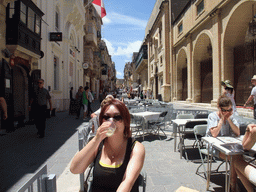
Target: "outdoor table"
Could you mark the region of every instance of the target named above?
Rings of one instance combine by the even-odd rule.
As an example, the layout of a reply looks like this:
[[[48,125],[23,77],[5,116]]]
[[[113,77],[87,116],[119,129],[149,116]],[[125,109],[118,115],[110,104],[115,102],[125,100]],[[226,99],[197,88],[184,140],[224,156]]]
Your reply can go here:
[[[139,100],[133,99],[126,99],[123,101],[129,105],[133,105],[139,102],[137,101]]]
[[[163,112],[154,112],[146,111],[144,112],[130,113],[134,116],[138,116],[143,117],[144,121],[143,124],[143,141],[144,139],[144,134],[145,130],[148,130],[148,120],[156,120],[160,117],[158,116]]]
[[[174,152],[176,152],[177,135],[177,127],[178,129],[180,134],[180,130],[182,130],[187,122],[194,121],[206,121],[209,119],[174,119],[176,120],[172,120],[173,124],[173,128],[174,140]]]
[[[231,183],[230,181],[231,177],[229,176],[228,178],[228,156],[230,156],[230,167],[232,167],[232,160],[234,155],[238,155],[247,154],[248,152],[241,151],[239,150],[235,152],[234,152],[223,146],[223,144],[232,144],[236,143],[242,145],[242,140],[243,136],[236,137],[226,136],[224,137],[215,137],[217,138],[211,137],[202,137],[202,140],[208,143],[208,149],[207,168],[207,182],[206,189],[208,192],[209,188],[210,180],[210,176],[212,161],[212,149],[210,155],[210,147],[211,147],[225,154],[225,161],[226,165],[225,172],[225,191],[228,192],[229,192],[230,188],[230,184],[235,187],[235,183]],[[254,145],[250,151],[249,152],[249,153],[254,152],[252,153],[256,153],[256,145]],[[231,173],[232,169],[230,169],[230,173],[229,175],[233,174]],[[210,158],[211,155],[211,160],[209,160]]]

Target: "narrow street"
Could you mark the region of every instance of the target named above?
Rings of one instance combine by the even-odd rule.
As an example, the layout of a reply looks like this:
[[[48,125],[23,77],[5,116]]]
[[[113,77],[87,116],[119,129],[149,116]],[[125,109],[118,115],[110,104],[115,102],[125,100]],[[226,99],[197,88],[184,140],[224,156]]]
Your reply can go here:
[[[83,122],[82,118],[78,119],[78,120],[73,116],[68,115],[68,111],[56,113],[56,117],[47,118],[47,126],[45,138],[41,139],[37,138],[37,131],[34,125],[26,125],[25,127],[19,128],[13,132],[0,137],[1,154],[0,159],[0,191],[3,192],[7,191],[12,192],[16,191],[35,171],[45,164],[47,164],[48,174],[56,174],[57,178],[63,171],[74,155],[78,151],[78,146],[76,128]],[[92,105],[92,109],[95,110],[99,108],[99,102],[95,101]]]

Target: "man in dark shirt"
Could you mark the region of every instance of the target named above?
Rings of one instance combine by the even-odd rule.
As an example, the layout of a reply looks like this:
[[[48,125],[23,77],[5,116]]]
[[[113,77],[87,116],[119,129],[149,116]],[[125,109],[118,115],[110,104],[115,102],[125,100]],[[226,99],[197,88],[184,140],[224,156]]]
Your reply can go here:
[[[69,115],[70,115],[72,110],[71,109],[74,99],[73,96],[73,88],[72,86],[69,92],[70,100],[69,111]]]
[[[69,93],[70,95],[70,101],[74,100],[73,95],[73,88],[72,86]]]
[[[44,81],[43,79],[39,79],[38,82],[38,87],[34,92],[31,102],[34,113],[35,123],[38,130],[38,136],[39,138],[43,138],[45,134],[46,118],[47,100],[49,101],[50,106],[50,110],[52,110],[52,104],[51,97],[47,89],[44,88]]]

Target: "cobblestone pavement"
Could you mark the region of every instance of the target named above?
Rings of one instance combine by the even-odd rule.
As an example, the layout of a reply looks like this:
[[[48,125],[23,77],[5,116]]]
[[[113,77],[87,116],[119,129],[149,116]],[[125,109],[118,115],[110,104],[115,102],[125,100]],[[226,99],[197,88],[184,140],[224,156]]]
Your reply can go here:
[[[56,174],[57,178],[57,190],[60,192],[79,191],[79,176],[70,173],[69,168],[70,162],[72,158],[78,150],[78,142],[77,127],[83,122],[82,118],[78,120],[73,116],[68,115],[68,112],[58,112],[55,117],[47,119],[47,124],[46,137],[42,139],[36,138],[36,129],[34,125],[27,125],[14,131],[14,132],[0,137],[1,154],[0,159],[0,191],[15,191],[37,170],[46,163],[48,170],[48,174]],[[185,187],[199,191],[205,191],[206,187],[206,181],[202,174],[197,176],[195,173],[200,161],[199,155],[197,149],[188,149],[189,162],[184,157],[180,159],[179,152],[174,152],[174,145],[172,133],[172,125],[166,127],[167,138],[161,137],[162,140],[154,136],[146,136],[143,142],[141,137],[137,139],[142,142],[146,149],[146,157],[143,169],[147,174],[147,192],[158,192],[165,191],[170,192],[175,191],[181,187]],[[219,174],[211,176],[211,189],[219,192],[224,191],[224,174]],[[92,106],[95,111],[99,106],[99,102],[96,101]],[[186,106],[181,103],[176,107],[195,108],[194,106]],[[189,145],[193,141],[184,141]],[[219,161],[212,166],[217,166]],[[220,168],[224,169],[225,165]]]

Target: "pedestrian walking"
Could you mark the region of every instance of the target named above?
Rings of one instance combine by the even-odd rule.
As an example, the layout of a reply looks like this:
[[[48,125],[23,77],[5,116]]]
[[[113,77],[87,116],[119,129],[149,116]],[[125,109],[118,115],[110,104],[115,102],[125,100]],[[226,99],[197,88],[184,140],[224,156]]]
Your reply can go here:
[[[82,105],[83,106],[82,102],[83,92],[84,90],[82,86],[80,86],[77,93],[76,94],[76,101],[77,111],[77,115],[76,119],[79,119],[81,110]]]
[[[245,108],[247,104],[254,99],[254,119],[256,119],[256,75],[254,75],[251,80],[252,85],[254,85],[253,90],[252,88],[251,94],[248,98],[245,104],[244,105]]]
[[[94,113],[93,112],[91,108],[91,104],[94,100],[94,98],[88,86],[86,86],[85,89],[85,91],[88,90],[88,107],[87,116],[90,117],[90,113]]]
[[[48,90],[43,87],[44,85],[44,81],[43,79],[39,79],[38,82],[38,86],[35,90],[32,96],[32,98],[30,102],[32,109],[34,113],[34,118],[36,127],[38,130],[38,136],[39,138],[43,138],[45,136],[46,120],[47,101],[48,99],[50,107],[50,112],[52,109],[52,104],[51,97]]]
[[[224,88],[222,92],[223,97],[224,96],[227,96],[229,99],[230,97],[230,99],[232,103],[233,114],[238,115],[236,107],[236,104],[234,98],[235,92],[233,86],[231,84],[230,80],[224,80],[226,81],[221,81],[221,84]]]
[[[82,99],[82,103],[84,108],[83,120],[86,120],[87,113],[88,107],[88,93],[89,89],[87,89],[87,91],[85,86],[83,93]]]
[[[69,111],[69,115],[70,115],[72,110],[71,110],[73,102],[74,102],[73,93],[73,88],[72,86],[69,92],[70,100]]]
[[[100,90],[99,94],[99,98],[100,104],[102,102],[105,97],[104,92],[103,94],[102,90]]]

